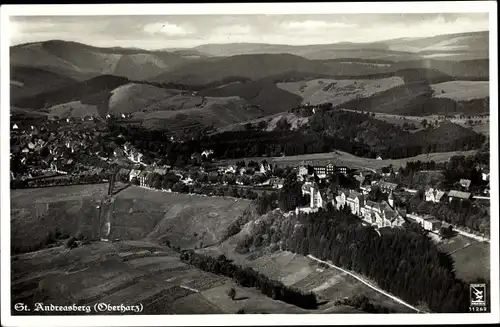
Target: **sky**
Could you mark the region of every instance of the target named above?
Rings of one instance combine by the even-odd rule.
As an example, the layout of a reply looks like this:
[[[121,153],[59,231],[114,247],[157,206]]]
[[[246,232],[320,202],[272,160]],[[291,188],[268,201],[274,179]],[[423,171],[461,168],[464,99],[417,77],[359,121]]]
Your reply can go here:
[[[436,35],[480,31],[488,31],[488,13],[444,13],[442,14],[322,14],[300,15],[187,15],[165,16],[20,16],[10,17],[11,29],[10,45],[56,39],[79,42],[100,47],[135,47],[145,49],[160,49],[193,47],[204,44],[233,43],[262,43],[295,45],[324,44],[342,42],[371,42],[397,38],[416,37],[427,37]]]

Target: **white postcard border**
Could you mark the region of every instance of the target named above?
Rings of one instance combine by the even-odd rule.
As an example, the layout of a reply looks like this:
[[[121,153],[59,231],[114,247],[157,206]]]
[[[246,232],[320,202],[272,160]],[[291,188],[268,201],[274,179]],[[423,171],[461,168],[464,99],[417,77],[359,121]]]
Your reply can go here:
[[[202,326],[255,325],[342,325],[365,324],[386,325],[391,324],[473,324],[499,322],[499,229],[499,202],[492,199],[499,199],[498,160],[498,108],[497,3],[493,1],[470,1],[458,2],[448,1],[446,2],[404,2],[328,3],[271,3],[211,4],[128,4],[76,5],[45,5],[1,6],[1,85],[0,138],[1,160],[0,164],[1,197],[0,201],[1,217],[1,261],[2,265],[1,284],[1,310],[2,324],[6,326],[130,326],[147,324],[153,326],[187,326],[198,325]],[[444,13],[447,12],[490,12],[490,104],[491,108],[490,112],[491,190],[491,262],[491,313],[442,314],[395,314],[389,315],[343,314],[281,315],[276,314],[256,315],[175,315],[80,316],[23,317],[11,315],[10,278],[10,222],[10,218],[9,153],[9,114],[10,109],[9,88],[9,37],[8,16],[114,15],[146,15],[267,14],[384,13]]]

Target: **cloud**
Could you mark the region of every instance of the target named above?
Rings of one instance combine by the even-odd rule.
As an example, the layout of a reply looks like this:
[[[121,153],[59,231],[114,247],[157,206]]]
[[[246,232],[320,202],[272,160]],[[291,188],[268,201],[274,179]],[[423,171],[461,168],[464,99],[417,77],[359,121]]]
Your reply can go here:
[[[310,15],[201,15],[139,16],[24,16],[10,17],[13,23],[11,44],[57,39],[71,40],[97,46],[130,46],[147,48],[188,47],[209,43],[256,42],[298,45],[343,42],[370,42],[405,37],[426,37],[435,35],[488,30],[488,14],[312,14]]]
[[[252,35],[252,28],[248,25],[241,25],[237,24],[235,25],[219,26],[211,31],[210,34],[216,36],[248,36]]]
[[[355,24],[351,24],[340,22],[330,22],[318,20],[307,20],[305,21],[298,21],[286,22],[282,23],[280,27],[285,29],[298,30],[311,30],[326,29],[330,29],[334,28],[337,29],[352,28],[358,26]]]
[[[150,34],[164,34],[170,36],[186,36],[191,34],[194,32],[191,28],[181,27],[180,25],[168,23],[167,21],[162,23],[154,23],[146,24],[143,29],[146,32]]]

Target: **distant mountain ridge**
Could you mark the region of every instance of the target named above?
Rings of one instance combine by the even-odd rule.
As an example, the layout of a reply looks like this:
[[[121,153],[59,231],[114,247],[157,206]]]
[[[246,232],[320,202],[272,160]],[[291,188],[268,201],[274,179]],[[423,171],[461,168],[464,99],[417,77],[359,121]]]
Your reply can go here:
[[[106,74],[118,75],[132,79],[143,79],[154,75],[161,71],[167,70],[192,59],[186,57],[181,53],[174,53],[163,51],[150,51],[139,49],[121,48],[117,47],[107,48],[94,47],[80,43],[57,40],[44,41],[14,46],[10,48],[10,58],[11,66],[26,66],[42,68],[48,70],[56,70],[69,76],[81,73]]]
[[[352,43],[346,42],[303,46],[251,43],[207,44],[191,48],[164,50],[148,50],[133,48],[112,47],[106,48],[92,46],[72,41],[52,40],[22,44],[10,47],[11,66],[25,66],[41,68],[78,79],[78,74],[96,74],[111,74],[134,79],[147,79],[166,73],[177,70],[181,67],[202,62],[217,62],[224,58],[246,55],[280,55],[297,56],[311,60],[331,60],[348,59],[376,63],[382,61],[395,63],[399,69],[409,67],[400,67],[406,62],[432,60],[462,61],[467,60],[488,60],[489,52],[489,32],[462,33],[421,38],[407,38],[367,43]],[[294,66],[289,69],[298,70]]]
[[[346,42],[327,44],[297,45],[287,45],[252,43],[213,44],[202,45],[192,48],[202,53],[214,56],[231,56],[241,54],[274,53],[288,53],[298,55],[310,59],[333,59],[345,57],[372,59],[385,59],[390,58],[395,61],[406,60],[416,60],[426,58],[437,54],[440,58],[458,60],[484,59],[489,57],[489,31],[478,32],[460,33],[419,38],[404,38],[373,42],[365,43],[356,43]],[[461,50],[447,55],[442,55],[454,49]],[[361,50],[363,53],[354,53]]]
[[[489,82],[488,31],[437,36],[428,38],[407,38],[367,43],[342,42],[333,44],[301,46],[250,43],[207,45],[183,49],[151,50],[116,47],[102,48],[71,41],[55,40],[17,45],[10,48],[11,69],[11,105],[26,110],[56,112],[71,116],[97,114],[102,117],[107,113],[133,113],[140,121],[148,120],[150,125],[160,126],[171,123],[175,119],[175,125],[185,126],[193,121],[221,125],[238,122],[283,112],[307,102],[332,102],[353,109],[391,113],[423,115],[427,113],[482,112],[488,109],[490,99],[484,96]],[[474,92],[466,89],[470,81],[481,81]],[[110,97],[118,87],[120,91],[110,107]],[[386,81],[399,78],[403,81],[384,86]],[[280,83],[295,84],[281,88]]]

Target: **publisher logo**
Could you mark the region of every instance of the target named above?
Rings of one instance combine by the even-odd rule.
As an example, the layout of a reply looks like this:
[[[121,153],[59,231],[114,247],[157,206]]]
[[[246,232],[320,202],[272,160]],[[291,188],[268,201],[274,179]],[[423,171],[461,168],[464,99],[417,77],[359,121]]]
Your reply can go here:
[[[484,284],[470,284],[470,305],[473,306],[480,306],[478,307],[486,306],[486,285]]]

